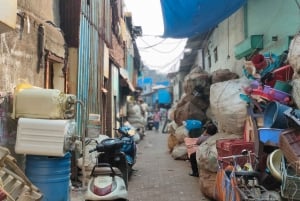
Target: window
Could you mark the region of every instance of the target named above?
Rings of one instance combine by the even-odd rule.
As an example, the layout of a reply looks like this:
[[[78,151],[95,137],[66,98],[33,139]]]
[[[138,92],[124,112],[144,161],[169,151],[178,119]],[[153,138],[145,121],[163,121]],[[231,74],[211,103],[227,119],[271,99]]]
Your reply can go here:
[[[208,57],[208,67],[211,68],[211,56],[209,52]]]
[[[66,77],[64,66],[64,60],[61,58],[56,56],[50,52],[48,52],[46,53],[45,64],[45,86],[43,86],[47,89],[58,89],[62,91],[62,92],[66,92]]]

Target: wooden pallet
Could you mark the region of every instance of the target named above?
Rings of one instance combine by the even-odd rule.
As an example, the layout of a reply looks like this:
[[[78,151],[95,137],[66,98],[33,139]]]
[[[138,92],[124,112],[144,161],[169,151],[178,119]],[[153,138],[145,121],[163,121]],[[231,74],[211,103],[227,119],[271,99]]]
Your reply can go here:
[[[9,151],[7,148],[3,147],[0,146],[0,188],[7,196],[6,201],[40,201],[42,198],[42,194],[37,187],[33,185],[23,172],[18,166],[15,159],[11,156]]]

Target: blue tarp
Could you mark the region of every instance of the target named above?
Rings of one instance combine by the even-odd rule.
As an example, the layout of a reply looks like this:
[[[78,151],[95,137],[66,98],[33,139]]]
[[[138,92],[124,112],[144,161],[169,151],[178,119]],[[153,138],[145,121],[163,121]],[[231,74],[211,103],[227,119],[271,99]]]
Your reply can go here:
[[[236,11],[245,4],[247,0],[160,0],[161,4],[163,18],[164,24],[164,37],[177,38],[186,38],[191,37],[195,35],[207,32],[212,28],[213,28]]]

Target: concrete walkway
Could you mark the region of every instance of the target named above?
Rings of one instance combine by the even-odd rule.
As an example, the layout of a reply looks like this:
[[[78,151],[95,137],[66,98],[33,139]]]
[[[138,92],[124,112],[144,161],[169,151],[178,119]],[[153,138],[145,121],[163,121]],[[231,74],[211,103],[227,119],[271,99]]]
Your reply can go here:
[[[209,199],[205,198],[202,194],[199,187],[198,178],[189,176],[188,173],[191,171],[189,162],[181,160],[174,160],[168,152],[168,148],[167,141],[168,135],[153,131],[147,131],[147,134],[144,138],[138,145],[137,161],[134,167],[135,171],[129,181],[129,201],[208,201]],[[71,201],[83,201],[83,192],[73,189],[71,195]]]
[[[198,182],[198,178],[192,177],[187,174],[191,171],[189,162],[181,160],[174,160],[168,152],[168,147],[167,142],[168,134],[164,134],[153,131],[147,131],[147,135],[145,137],[138,145],[138,150],[137,161],[134,167],[137,171],[132,176],[129,182],[129,200],[132,201],[204,201],[209,200],[203,196],[200,190]]]

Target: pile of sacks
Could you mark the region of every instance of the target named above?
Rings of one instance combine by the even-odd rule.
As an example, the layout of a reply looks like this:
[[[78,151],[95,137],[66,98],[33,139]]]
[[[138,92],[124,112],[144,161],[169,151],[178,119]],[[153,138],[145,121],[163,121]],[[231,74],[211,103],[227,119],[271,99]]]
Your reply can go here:
[[[172,157],[175,159],[187,159],[187,148],[184,142],[184,138],[191,137],[189,132],[183,123],[188,120],[200,120],[203,125],[206,121],[214,119],[210,106],[210,89],[213,84],[224,81],[233,79],[238,78],[238,75],[229,71],[228,69],[223,69],[216,71],[210,75],[210,74],[199,68],[195,68],[184,78],[184,93],[179,102],[170,109],[169,115],[168,119],[173,120],[168,125],[168,147]],[[199,135],[202,133],[201,128],[199,131]]]

